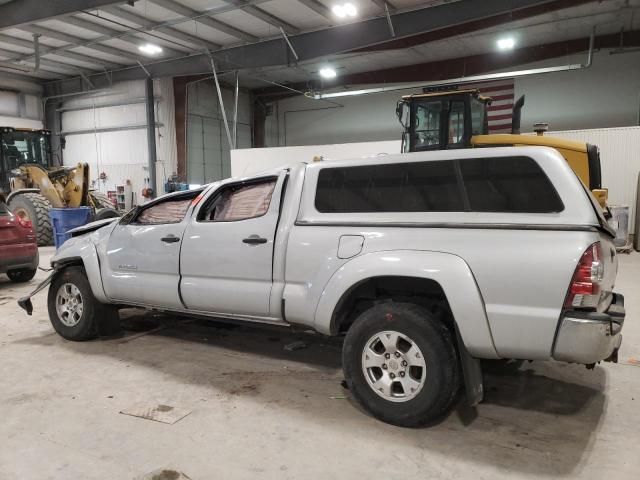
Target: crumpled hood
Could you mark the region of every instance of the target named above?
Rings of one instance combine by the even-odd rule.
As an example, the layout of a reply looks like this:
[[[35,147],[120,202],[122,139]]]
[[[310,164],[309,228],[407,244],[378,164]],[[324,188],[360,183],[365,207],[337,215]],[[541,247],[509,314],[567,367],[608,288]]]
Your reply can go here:
[[[66,232],[73,237],[91,232],[120,220],[120,218],[115,217],[96,221],[89,223],[80,227],[77,227]]]

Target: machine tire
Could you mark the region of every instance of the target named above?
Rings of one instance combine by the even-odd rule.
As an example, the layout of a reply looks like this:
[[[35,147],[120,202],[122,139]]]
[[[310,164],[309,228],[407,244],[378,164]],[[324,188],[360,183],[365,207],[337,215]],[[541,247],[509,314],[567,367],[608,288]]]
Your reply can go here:
[[[460,388],[461,382],[460,366],[454,343],[454,337],[446,326],[434,318],[426,308],[413,304],[388,301],[376,305],[360,314],[348,331],[344,342],[342,356],[345,379],[350,391],[358,402],[375,417],[387,423],[404,427],[419,427],[434,422],[450,409]]]
[[[8,277],[12,282],[17,283],[22,283],[30,281],[35,275],[38,269],[23,269],[21,270],[11,270],[6,273]]]
[[[111,218],[116,218],[120,216],[118,212],[115,209],[106,207],[108,208],[102,208],[96,209],[94,217],[94,221],[96,221]]]
[[[89,191],[89,194],[93,200],[96,205],[96,213],[100,209],[108,208],[114,210],[114,205],[107,195],[97,190]],[[108,216],[104,218],[109,218]]]
[[[47,246],[53,244],[53,232],[49,212],[52,206],[48,199],[39,193],[31,192],[18,194],[11,198],[9,205],[10,210],[14,213],[27,218],[32,221],[35,235],[36,233],[37,242],[39,246]]]
[[[73,341],[83,341],[93,339],[100,335],[111,334],[119,329],[118,309],[114,306],[101,303],[94,297],[84,268],[80,266],[72,266],[66,268],[57,274],[51,283],[48,294],[48,311],[51,323],[56,332],[65,339]],[[78,300],[82,307],[80,314],[76,317],[69,314],[67,309],[67,315],[60,315],[58,310],[59,296],[62,292],[62,288],[68,286],[71,295],[75,295],[77,306]],[[66,302],[61,302],[62,306]]]

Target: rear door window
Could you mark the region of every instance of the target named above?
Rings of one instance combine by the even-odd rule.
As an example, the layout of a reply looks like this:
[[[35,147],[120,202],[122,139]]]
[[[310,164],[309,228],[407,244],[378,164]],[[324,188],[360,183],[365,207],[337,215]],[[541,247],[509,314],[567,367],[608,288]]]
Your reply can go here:
[[[226,222],[240,221],[263,216],[268,210],[270,205],[273,192],[277,182],[277,178],[270,178],[263,181],[255,182],[248,184],[236,184],[223,188],[221,192],[215,196],[213,200],[202,208],[198,216],[198,221]]]
[[[7,216],[9,215],[9,211],[5,203],[0,202],[0,216]]]

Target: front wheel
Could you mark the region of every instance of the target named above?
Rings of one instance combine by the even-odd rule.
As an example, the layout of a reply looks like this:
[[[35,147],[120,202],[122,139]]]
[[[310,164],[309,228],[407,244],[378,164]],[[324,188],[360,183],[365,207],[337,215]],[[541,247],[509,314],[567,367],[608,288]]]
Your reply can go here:
[[[458,360],[451,333],[447,327],[433,317],[428,310],[417,305],[389,301],[375,306],[364,312],[357,318],[347,333],[343,348],[343,368],[346,382],[355,399],[367,410],[377,418],[391,424],[406,427],[418,427],[434,421],[450,408],[460,387],[460,372]]]
[[[104,331],[106,327],[112,327],[119,322],[117,309],[111,305],[102,304],[94,297],[84,269],[79,266],[72,266],[64,269],[54,278],[50,286],[48,296],[48,310],[51,323],[57,333],[67,340],[78,341],[88,340],[96,337]]]

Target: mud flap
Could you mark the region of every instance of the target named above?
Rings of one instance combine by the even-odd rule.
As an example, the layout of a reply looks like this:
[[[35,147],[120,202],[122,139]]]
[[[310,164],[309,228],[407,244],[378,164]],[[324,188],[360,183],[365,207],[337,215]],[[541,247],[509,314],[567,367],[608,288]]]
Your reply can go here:
[[[47,287],[51,282],[53,278],[57,271],[53,271],[38,287],[26,296],[20,298],[17,302],[20,307],[27,312],[28,315],[32,315],[33,310],[33,306],[31,301],[31,297],[35,295]]]
[[[480,360],[471,356],[465,346],[458,329],[456,325],[456,335],[466,393],[466,399],[468,406],[473,407],[480,403],[483,399],[484,394],[483,385],[483,379]]]

